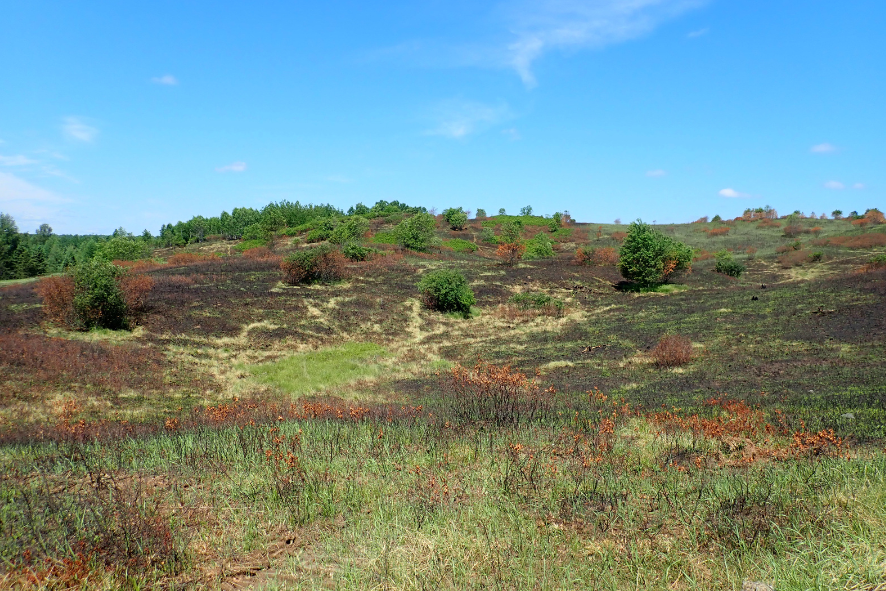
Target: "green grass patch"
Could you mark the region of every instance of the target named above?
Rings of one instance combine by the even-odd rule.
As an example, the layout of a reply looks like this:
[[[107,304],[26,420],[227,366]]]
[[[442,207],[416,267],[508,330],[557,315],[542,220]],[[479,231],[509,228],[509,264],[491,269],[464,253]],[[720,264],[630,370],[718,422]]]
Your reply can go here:
[[[244,240],[239,244],[235,248],[240,251],[245,251],[256,247],[267,246],[267,240],[254,239],[252,240]]]
[[[453,239],[449,240],[445,240],[441,243],[444,247],[448,247],[457,252],[467,252],[469,253],[478,250],[477,245],[472,242],[462,239]]]
[[[485,227],[493,227],[504,224],[511,221],[521,221],[524,226],[547,226],[550,222],[550,218],[546,218],[542,216],[524,216],[502,215],[491,217],[481,223]]]
[[[307,395],[331,387],[363,378],[373,377],[379,374],[381,368],[376,361],[388,353],[381,347],[372,343],[347,343],[339,347],[298,354],[273,362],[255,365],[248,368],[253,377],[261,383],[273,386],[293,396]]]
[[[379,231],[371,238],[371,242],[378,244],[398,244],[397,238],[395,232],[391,231]]]

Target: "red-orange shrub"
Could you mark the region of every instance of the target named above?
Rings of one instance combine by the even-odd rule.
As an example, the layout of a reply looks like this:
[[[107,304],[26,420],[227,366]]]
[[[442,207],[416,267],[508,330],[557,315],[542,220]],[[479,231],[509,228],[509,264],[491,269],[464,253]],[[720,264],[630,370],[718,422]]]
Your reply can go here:
[[[886,217],[883,213],[878,210],[872,209],[865,214],[864,219],[868,220],[871,225],[877,225],[886,223]]]
[[[502,264],[510,266],[521,260],[526,248],[525,244],[519,243],[502,243],[497,247],[496,255],[501,259]]]
[[[702,261],[711,259],[715,257],[715,255],[709,251],[702,249],[696,253],[693,257],[693,261]]]
[[[872,221],[867,218],[857,218],[859,219],[852,220],[851,223],[853,226],[863,228],[870,224],[871,222]]]
[[[549,408],[552,396],[555,392],[552,387],[542,392],[535,379],[530,379],[524,374],[507,366],[497,366],[480,361],[471,369],[458,365],[451,370],[449,380],[443,385],[443,395],[453,420],[459,423],[489,423],[500,426],[517,424],[534,420]]]
[[[811,261],[810,260],[811,253],[806,250],[792,250],[779,257],[778,256],[778,261],[781,266],[785,268],[802,265],[803,263]]]
[[[332,282],[346,278],[348,274],[348,260],[340,251],[324,246],[313,248],[296,252],[285,258],[280,265],[283,275],[283,282],[292,285],[316,281],[325,282]]]
[[[691,339],[678,335],[669,335],[662,338],[654,348],[651,353],[655,364],[660,367],[673,367],[686,364],[692,359],[693,355]]]
[[[142,274],[124,276],[119,279],[118,283],[127,307],[127,314],[132,321],[137,321],[146,308],[146,296],[153,288],[155,283],[153,278]]]
[[[611,238],[618,242],[622,242],[627,236],[627,233],[618,231],[611,234]]]
[[[730,228],[726,227],[721,227],[717,228],[709,229],[705,230],[709,237],[721,236],[728,235]]]
[[[72,277],[66,275],[64,276],[48,277],[41,280],[37,286],[37,293],[43,300],[43,312],[49,320],[65,325],[71,325],[74,320],[73,300],[75,291],[75,285]]]
[[[242,255],[245,258],[255,260],[280,260],[281,256],[275,255],[267,246],[260,246],[245,250]]]
[[[612,266],[617,265],[619,259],[617,249],[610,247],[603,247],[599,248],[581,248],[577,249],[573,260],[574,264],[580,265],[597,266]]]
[[[817,236],[822,232],[823,228],[819,226],[815,226],[817,227],[814,227],[809,230],[813,235]]]
[[[751,258],[755,256],[757,252],[757,248],[753,247],[754,246],[750,246],[746,248],[745,253]]]
[[[837,236],[815,240],[813,244],[817,246],[824,246],[831,245],[855,249],[879,247],[886,246],[886,234],[878,232],[870,232],[855,236]]]

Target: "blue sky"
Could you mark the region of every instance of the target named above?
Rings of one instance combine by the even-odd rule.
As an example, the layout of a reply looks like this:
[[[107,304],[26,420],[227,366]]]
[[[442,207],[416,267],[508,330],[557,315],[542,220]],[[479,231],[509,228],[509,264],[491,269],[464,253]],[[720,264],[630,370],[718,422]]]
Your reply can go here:
[[[108,233],[118,226],[156,233],[161,224],[284,199],[341,206],[394,199],[428,207],[516,211],[528,203],[539,213],[569,210],[578,221],[691,221],[703,215],[738,216],[745,208],[770,205],[781,212],[883,209],[886,184],[886,3],[882,1],[602,0],[347,2],[120,2],[5,2],[0,34],[0,211],[13,214],[23,232],[46,222],[62,233]]]

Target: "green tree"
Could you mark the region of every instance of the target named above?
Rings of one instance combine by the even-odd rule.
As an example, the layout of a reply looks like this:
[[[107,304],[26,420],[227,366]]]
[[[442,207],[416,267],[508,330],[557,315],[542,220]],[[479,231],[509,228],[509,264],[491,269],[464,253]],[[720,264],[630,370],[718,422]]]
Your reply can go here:
[[[458,208],[448,208],[442,212],[443,217],[452,230],[463,230],[467,224],[468,218],[468,214],[460,207]]]
[[[517,219],[506,222],[503,226],[501,236],[503,242],[508,243],[515,243],[519,242],[521,236],[524,228],[523,222],[518,219]]]
[[[132,237],[115,236],[104,242],[99,245],[94,256],[100,257],[108,261],[119,260],[124,260],[129,261],[144,258],[148,253],[147,244],[142,241]]]
[[[418,213],[404,220],[395,227],[395,233],[399,244],[408,249],[419,251],[425,251],[434,242],[435,219],[430,213]]]
[[[521,208],[520,213],[521,216],[531,216],[533,211],[533,210],[532,206],[528,205]]]
[[[498,211],[498,215],[502,216],[507,214],[505,208],[500,208]]]
[[[357,240],[363,236],[369,229],[369,222],[364,217],[355,215],[347,218],[333,229],[328,239],[330,243],[337,244],[343,244]]]
[[[627,235],[620,250],[619,270],[624,278],[643,286],[650,286],[666,282],[675,272],[690,268],[692,256],[691,248],[663,234],[640,220],[630,223]]]
[[[117,281],[124,273],[123,269],[101,258],[94,258],[89,261],[76,267],[72,275],[75,287],[73,306],[79,329],[89,329],[95,327],[114,329],[128,328],[126,302]]]
[[[479,208],[478,208],[475,215],[475,219],[480,220],[486,219],[487,215],[485,209]]]
[[[423,302],[430,308],[445,312],[453,312],[460,313],[465,317],[469,317],[471,307],[475,302],[475,296],[463,274],[459,271],[451,269],[441,269],[427,272],[418,283],[418,288]]]

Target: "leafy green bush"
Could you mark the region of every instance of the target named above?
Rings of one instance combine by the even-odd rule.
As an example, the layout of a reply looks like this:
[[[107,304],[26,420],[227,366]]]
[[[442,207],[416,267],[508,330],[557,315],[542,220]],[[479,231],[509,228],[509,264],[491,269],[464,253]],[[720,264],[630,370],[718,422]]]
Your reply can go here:
[[[540,233],[526,243],[526,249],[522,259],[526,260],[534,260],[554,257],[555,255],[550,238],[546,235]]]
[[[331,219],[327,218],[315,222],[314,227],[306,236],[306,241],[310,243],[318,242],[328,240],[331,236],[335,227],[335,222]]]
[[[409,218],[402,221],[395,229],[398,243],[405,248],[418,251],[425,251],[434,242],[434,232],[436,224],[433,216],[427,213],[418,213]]]
[[[149,253],[148,245],[144,241],[129,237],[114,237],[104,242],[99,244],[96,250],[95,256],[102,258],[108,261],[118,260],[131,261],[146,257]]]
[[[502,241],[508,243],[515,243],[519,241],[524,229],[524,223],[519,219],[513,219],[504,223],[502,229],[500,242]]]
[[[733,254],[725,250],[716,253],[716,260],[715,271],[728,276],[736,278],[740,277],[745,270],[745,266],[733,259]]]
[[[495,234],[493,228],[489,227],[483,227],[480,233],[480,240],[485,243],[492,244],[498,244],[498,238]]]
[[[556,212],[548,222],[548,228],[551,233],[554,233],[562,227],[562,215],[560,212]]]
[[[365,218],[358,216],[351,216],[334,228],[328,238],[329,242],[335,244],[343,244],[360,238],[369,230],[369,222]]]
[[[281,268],[284,282],[291,285],[318,281],[323,282],[332,282],[345,278],[347,270],[345,256],[327,244],[298,251],[286,257],[281,263]]]
[[[825,254],[821,251],[814,251],[814,252],[810,254],[810,261],[813,262],[820,262],[823,258],[823,254]]]
[[[539,292],[526,292],[513,295],[509,298],[508,302],[514,304],[519,308],[525,310],[537,308],[541,308],[552,307],[561,312],[564,307],[564,302],[549,295]]]
[[[480,220],[486,219],[487,215],[485,209],[479,208],[478,208],[475,215],[475,219]]]
[[[375,233],[373,237],[371,238],[371,242],[378,244],[398,244],[398,240],[397,235],[395,231],[380,231]]]
[[[463,230],[467,224],[468,218],[467,214],[460,208],[448,208],[441,213],[443,217],[452,230]]]
[[[343,255],[350,260],[355,261],[364,261],[372,254],[378,252],[377,250],[359,245],[354,243],[348,243],[343,247],[342,252]]]
[[[470,316],[470,308],[475,302],[475,297],[464,276],[460,271],[448,269],[442,269],[427,272],[417,285],[423,302],[427,307],[444,312],[454,312],[459,313],[466,317]]]
[[[631,223],[626,237],[620,250],[619,270],[623,277],[642,286],[649,286],[666,282],[674,272],[690,268],[692,256],[692,249],[684,244],[666,236],[640,220]]]
[[[451,240],[447,240],[443,242],[443,246],[448,247],[458,252],[473,252],[479,249],[477,245],[467,240],[461,239],[453,239]]]
[[[73,311],[78,328],[87,329],[98,327],[112,329],[128,329],[127,306],[123,291],[120,288],[118,281],[126,273],[123,269],[101,258],[94,258],[77,266],[72,273],[74,284]]]
[[[248,226],[243,230],[242,239],[246,241],[251,241],[255,240],[260,241],[266,241],[270,236],[270,234],[266,227],[259,223],[255,223]]]

